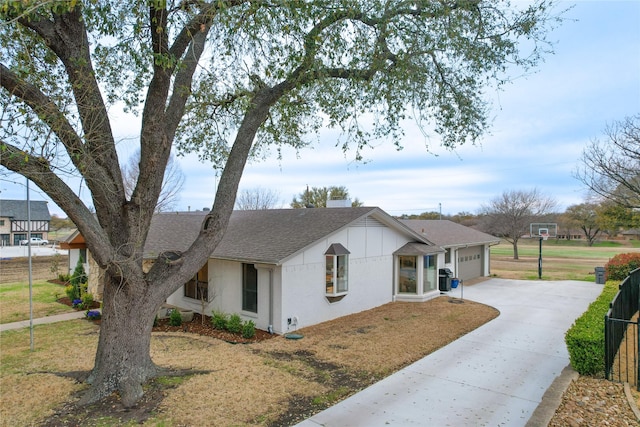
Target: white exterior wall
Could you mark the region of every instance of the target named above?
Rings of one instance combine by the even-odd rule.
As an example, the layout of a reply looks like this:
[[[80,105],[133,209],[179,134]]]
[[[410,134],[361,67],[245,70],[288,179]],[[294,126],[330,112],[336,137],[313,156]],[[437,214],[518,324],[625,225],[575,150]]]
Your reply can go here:
[[[284,264],[282,268],[282,283],[286,284],[283,294],[281,323],[273,325],[276,332],[281,333],[312,325],[379,306],[392,301],[393,297],[394,270],[393,265],[393,252],[410,240],[387,227],[377,226],[358,227],[354,226],[333,235],[301,253]],[[325,296],[325,252],[332,243],[339,243],[349,250],[348,293],[339,301],[331,303]],[[288,326],[287,318],[297,319],[297,324]]]
[[[393,252],[413,239],[374,221],[372,225],[352,226],[320,241],[288,260],[281,266],[255,265],[258,270],[258,313],[242,312],[242,262],[209,259],[209,295],[215,297],[205,310],[205,315],[211,315],[212,310],[240,314],[243,319],[253,320],[259,329],[267,330],[271,324],[275,333],[280,334],[376,307],[393,301],[395,277]],[[332,303],[327,299],[325,291],[325,252],[333,243],[339,243],[349,250],[348,293],[340,300]],[[200,301],[184,297],[182,286],[167,300],[168,304],[201,312]],[[438,266],[444,260],[443,255],[438,255]],[[286,320],[290,318],[294,322],[291,326]],[[270,323],[270,304],[273,322]]]
[[[209,303],[202,313],[201,301],[184,296],[184,290],[182,286],[167,299],[167,303],[181,308],[193,310],[194,312],[210,316],[214,310],[230,314],[239,314],[243,320],[252,320],[258,329],[268,330],[269,324],[269,305],[270,275],[274,283],[274,315],[281,311],[277,309],[279,290],[279,268],[274,267],[271,275],[269,266],[261,265],[256,265],[258,272],[258,313],[242,311],[242,263],[222,260],[210,259],[208,263]]]

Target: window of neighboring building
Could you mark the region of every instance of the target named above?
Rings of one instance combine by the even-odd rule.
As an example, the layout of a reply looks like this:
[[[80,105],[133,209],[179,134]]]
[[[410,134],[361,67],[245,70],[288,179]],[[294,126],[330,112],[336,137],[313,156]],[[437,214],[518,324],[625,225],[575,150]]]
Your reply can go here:
[[[4,219],[0,219],[0,226],[4,226],[5,225],[5,221]]]
[[[423,261],[423,292],[431,291],[436,289],[437,278],[436,265],[436,257],[433,255],[425,255]]]
[[[89,262],[88,261],[87,256],[87,249],[85,248],[80,248],[79,251],[79,253],[85,263]]]
[[[242,308],[242,310],[257,313],[258,311],[258,277],[257,270],[253,264],[243,264]]]
[[[201,301],[208,301],[208,265],[205,265],[191,280],[184,285],[184,296],[190,298],[195,299]]]
[[[348,292],[348,260],[349,252],[342,244],[332,244],[325,253],[325,291],[328,296],[336,296]]]
[[[445,252],[445,263],[447,264],[451,262],[451,248],[447,248]]]
[[[399,293],[416,293],[417,291],[416,285],[417,269],[417,256],[399,256]]]

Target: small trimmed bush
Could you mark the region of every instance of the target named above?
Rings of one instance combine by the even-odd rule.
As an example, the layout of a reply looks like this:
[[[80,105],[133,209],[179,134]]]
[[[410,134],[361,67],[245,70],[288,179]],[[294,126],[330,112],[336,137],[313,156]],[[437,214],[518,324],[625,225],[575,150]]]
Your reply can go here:
[[[82,302],[83,308],[88,309],[90,309],[93,304],[94,300],[93,295],[90,293],[85,293],[82,297]]]
[[[249,339],[254,337],[255,335],[255,323],[251,320],[247,320],[249,321],[244,322],[242,326],[242,334],[243,338]]]
[[[216,329],[222,330],[226,330],[228,318],[226,314],[218,311],[213,311],[212,314],[211,323],[212,321],[212,326]]]
[[[615,280],[622,281],[634,270],[640,267],[640,253],[625,253],[616,255],[607,263],[604,265],[608,280]]]
[[[604,322],[604,317],[609,309],[610,304],[618,291],[619,281],[607,281],[600,295],[574,323],[564,336],[573,369],[582,375],[603,375],[605,363]]]
[[[227,329],[229,332],[238,334],[241,333],[242,329],[242,325],[243,323],[241,317],[237,314],[232,314],[229,318],[229,319],[227,323]]]
[[[171,312],[169,319],[169,324],[172,326],[181,326],[182,322],[182,317],[179,310],[173,309]]]
[[[76,286],[72,284],[65,286],[65,292],[68,298],[72,301],[80,299],[80,295],[79,288]]]

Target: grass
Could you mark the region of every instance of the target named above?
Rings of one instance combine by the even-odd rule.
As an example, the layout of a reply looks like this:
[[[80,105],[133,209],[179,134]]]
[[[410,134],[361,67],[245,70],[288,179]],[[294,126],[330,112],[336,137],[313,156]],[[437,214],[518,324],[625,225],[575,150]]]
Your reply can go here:
[[[8,323],[25,320],[29,319],[30,314],[29,301],[29,287],[27,282],[21,282],[19,283],[8,283],[0,284],[0,324]],[[59,298],[65,296],[65,291],[63,286],[50,283],[46,281],[35,281],[32,285],[32,297],[34,318],[45,317],[72,311],[73,309],[65,305],[55,302]]]
[[[634,242],[615,242],[611,245],[600,243],[588,248],[584,242],[548,240],[543,242],[542,251],[542,280],[577,280],[595,282],[595,267],[602,267],[614,256],[620,253],[639,252]],[[520,239],[518,246],[519,260],[513,260],[513,249],[511,244],[505,241],[491,248],[491,276],[509,279],[538,280],[538,259],[540,254],[539,239]]]
[[[69,425],[136,425],[159,426],[192,425],[246,426],[251,425],[291,425],[299,421],[418,359],[482,324],[495,315],[492,309],[469,301],[464,304],[450,304],[445,297],[423,303],[395,303],[300,330],[305,339],[296,341],[277,338],[252,345],[233,345],[210,338],[196,338],[187,334],[153,335],[151,353],[155,362],[164,367],[210,371],[211,373],[178,378],[162,377],[157,382],[166,388],[157,406],[150,409],[146,421],[136,422],[122,418],[127,412],[108,408],[108,412],[94,412],[91,417],[70,419]],[[0,420],[2,425],[23,426],[39,424],[66,403],[73,402],[75,393],[86,387],[56,373],[91,369],[98,339],[98,327],[82,319],[50,325],[36,326],[34,330],[35,351],[30,351],[28,329],[0,333]],[[547,240],[543,245],[543,280],[579,280],[594,281],[594,266],[602,266],[615,254],[639,250],[632,246],[588,247],[574,244],[562,245]],[[510,245],[505,243],[492,247],[491,272],[496,277],[537,280],[538,241],[527,241],[520,244],[521,260],[513,261]],[[5,323],[8,311],[29,313],[24,307],[17,309],[28,297],[25,284],[0,285],[0,319]],[[61,286],[38,282],[37,293],[42,293],[43,313],[70,309],[55,302],[56,294],[65,292]],[[301,402],[307,402],[306,411],[301,414]],[[298,414],[298,418],[287,418],[290,414]]]
[[[151,356],[160,366],[176,369],[195,369],[205,373],[179,378],[161,378],[156,382],[165,387],[149,407],[127,411],[109,404],[90,410],[91,417],[84,408],[76,418],[62,420],[56,425],[136,425],[155,426],[200,425],[237,426],[292,425],[430,353],[474,329],[497,315],[496,309],[468,301],[463,304],[451,304],[447,296],[420,303],[393,303],[371,310],[299,330],[305,339],[290,340],[280,337],[249,345],[235,345],[207,337],[196,337],[185,333],[153,334]],[[0,403],[0,424],[15,426],[39,425],[66,403],[71,403],[85,386],[55,374],[91,369],[98,339],[98,327],[84,319],[35,327],[35,352],[29,352],[29,331],[25,329],[0,333],[0,385],[2,392]],[[144,410],[146,418],[133,424],[128,417],[131,413]]]

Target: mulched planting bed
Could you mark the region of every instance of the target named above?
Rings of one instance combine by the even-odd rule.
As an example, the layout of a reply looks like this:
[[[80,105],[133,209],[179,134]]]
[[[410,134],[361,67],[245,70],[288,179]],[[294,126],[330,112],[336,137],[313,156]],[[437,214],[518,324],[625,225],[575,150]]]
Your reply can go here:
[[[204,322],[202,315],[195,313],[192,321],[184,323],[179,326],[171,326],[168,319],[161,319],[157,321],[157,326],[154,325],[153,332],[178,332],[191,333],[216,338],[230,343],[241,344],[255,343],[270,339],[278,336],[259,329],[255,329],[255,337],[248,339],[243,337],[239,334],[235,334],[227,331],[213,328],[210,316],[204,316]]]

